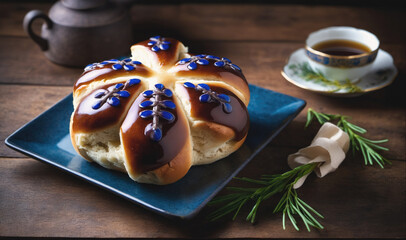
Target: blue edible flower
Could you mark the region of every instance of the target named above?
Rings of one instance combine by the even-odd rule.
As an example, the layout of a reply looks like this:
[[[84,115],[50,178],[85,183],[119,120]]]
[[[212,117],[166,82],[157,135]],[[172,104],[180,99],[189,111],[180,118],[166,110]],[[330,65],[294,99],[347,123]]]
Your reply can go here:
[[[197,91],[203,92],[202,93],[199,97],[199,101],[203,103],[217,102],[217,103],[221,104],[224,112],[227,113],[231,113],[232,111],[231,98],[227,95],[223,93],[219,94],[211,90],[210,86],[206,84],[202,83],[200,83],[196,85],[192,83],[188,82],[184,82],[183,85],[184,87],[194,89]]]
[[[111,91],[106,89],[107,90],[103,89],[102,90],[97,92],[94,96],[94,98],[98,99],[102,99],[93,104],[92,107],[95,111],[96,110],[100,108],[106,103],[114,107],[116,107],[120,105],[120,98],[126,98],[130,97],[130,94],[126,89],[140,83],[140,79],[131,79],[123,83],[117,83]]]
[[[121,60],[113,59],[102,61],[104,62],[90,64],[86,66],[84,70],[85,72],[88,71],[96,69],[98,67],[103,67],[108,64],[112,64],[111,67],[114,70],[119,70],[123,69],[126,71],[131,71],[136,69],[136,66],[142,64],[141,62],[137,61],[133,61],[132,59],[128,58]]]
[[[227,66],[234,70],[241,71],[241,68],[231,62],[231,60],[227,58],[221,58],[216,56],[203,54],[198,54],[200,55],[197,55],[182,59],[176,63],[182,65],[187,64],[187,68],[190,70],[194,70],[197,69],[198,65],[202,65],[205,66],[210,64],[209,60],[213,60],[214,62],[213,66],[220,67],[224,68],[223,67]]]
[[[152,118],[152,122],[147,125],[145,129],[145,134],[149,136],[152,141],[160,141],[162,138],[162,131],[161,127],[160,119],[164,119],[169,123],[174,122],[175,118],[174,114],[170,112],[165,110],[166,109],[174,110],[176,107],[175,103],[171,100],[161,98],[166,97],[171,97],[174,95],[170,89],[166,89],[164,85],[160,83],[154,85],[155,89],[153,90],[147,90],[143,92],[143,96],[150,99],[144,101],[139,104],[139,107],[147,110],[140,111],[139,116],[144,119]]]
[[[151,46],[151,50],[155,52],[161,51],[161,50],[165,51],[169,49],[170,47],[171,42],[166,40],[167,39],[160,37],[162,36],[154,36],[156,37],[152,37],[149,39],[148,46]]]

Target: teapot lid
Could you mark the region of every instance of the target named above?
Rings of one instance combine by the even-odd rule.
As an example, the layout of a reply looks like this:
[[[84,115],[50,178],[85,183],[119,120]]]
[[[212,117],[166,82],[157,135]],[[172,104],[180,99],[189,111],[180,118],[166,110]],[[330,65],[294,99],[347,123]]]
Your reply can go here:
[[[104,0],[62,0],[55,3],[51,8],[49,12],[49,16],[51,20],[60,25],[72,27],[93,27],[102,26],[119,21],[127,14],[125,9],[118,5],[108,1]]]
[[[96,8],[102,6],[106,4],[107,0],[61,0],[62,3],[65,7],[78,10],[83,10],[87,9]]]

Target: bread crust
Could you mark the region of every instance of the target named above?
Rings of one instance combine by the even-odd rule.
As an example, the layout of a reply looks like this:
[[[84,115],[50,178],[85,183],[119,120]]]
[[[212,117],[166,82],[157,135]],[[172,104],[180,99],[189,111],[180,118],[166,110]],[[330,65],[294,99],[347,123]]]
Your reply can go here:
[[[217,161],[221,159],[226,157],[236,150],[242,145],[245,140],[246,136],[245,136],[239,141],[234,140],[235,135],[234,131],[230,128],[216,123],[200,121],[197,121],[192,127],[191,125],[192,130],[193,148],[193,165],[200,165],[209,164]]]
[[[144,174],[137,175],[133,175],[129,174],[132,179],[138,182],[145,183],[150,183],[158,185],[165,185],[173,183],[184,177],[191,167],[192,165],[192,157],[193,157],[191,149],[192,149],[190,137],[187,142],[177,156],[173,160],[161,167],[151,171]]]
[[[183,64],[181,60],[186,58],[191,59],[197,56],[187,53],[187,48],[180,42],[174,39],[166,38],[171,44],[169,49],[157,43],[153,46],[161,46],[158,50],[152,52],[149,40],[136,44],[131,47],[133,58],[129,60],[109,60],[109,64],[101,63],[92,64],[92,70],[86,70],[74,87],[73,98],[74,110],[70,119],[70,135],[74,149],[89,162],[95,162],[106,168],[127,173],[134,181],[159,185],[164,185],[173,183],[184,177],[193,165],[209,164],[226,157],[241,147],[247,136],[249,122],[247,108],[250,97],[248,83],[238,66],[232,64],[228,59],[220,58],[216,59],[203,56],[201,62],[193,69],[187,64]],[[128,151],[134,151],[130,141],[123,137],[123,125],[131,111],[133,104],[137,102],[136,115],[141,118],[141,112],[147,110],[158,115],[155,109],[138,106],[149,99],[136,100],[144,90],[154,91],[159,84],[173,91],[173,96],[161,99],[163,101],[171,100],[176,107],[175,112],[164,107],[165,112],[172,112],[185,128],[186,134],[184,144],[172,153],[170,161],[161,163],[158,167],[144,171],[140,171],[141,167],[133,162],[138,160],[132,158]],[[100,98],[94,92],[107,84],[120,84],[133,78],[141,80],[139,90],[128,95],[115,95],[119,102],[128,99],[120,115],[114,123],[95,129],[78,130],[74,125],[77,111],[81,103],[91,96],[96,102],[104,97],[108,91]],[[189,90],[182,85],[188,80],[194,87],[203,84],[213,89],[206,90],[198,89]],[[199,99],[203,94],[210,94],[218,100],[204,102]],[[138,134],[147,134],[146,122],[135,128]],[[162,120],[160,124],[154,126],[167,131],[172,131],[170,126],[165,127],[166,122]],[[213,116],[202,114],[202,109],[211,108],[206,112],[212,112]],[[218,98],[219,94],[226,98],[223,102]],[[152,119],[147,117],[148,124],[152,124]],[[150,98],[152,103],[159,100]],[[223,61],[224,65],[214,64]],[[130,91],[124,87],[121,91]],[[116,103],[115,107],[122,106]],[[177,135],[172,132],[171,136]]]

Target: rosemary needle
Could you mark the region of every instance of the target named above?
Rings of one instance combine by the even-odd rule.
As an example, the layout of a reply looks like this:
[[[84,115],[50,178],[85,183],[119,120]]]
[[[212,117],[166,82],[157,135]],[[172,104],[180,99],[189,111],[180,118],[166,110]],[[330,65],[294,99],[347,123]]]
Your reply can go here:
[[[253,184],[260,185],[252,188],[234,187],[228,187],[227,189],[233,192],[227,195],[217,197],[208,204],[213,205],[225,204],[208,215],[209,219],[214,221],[227,215],[234,212],[233,219],[234,220],[244,205],[250,202],[254,204],[245,220],[255,223],[259,207],[262,202],[278,193],[282,193],[282,197],[274,209],[273,213],[282,212],[282,227],[286,230],[286,220],[289,219],[295,229],[299,230],[295,216],[299,216],[308,231],[310,231],[311,227],[318,229],[323,229],[323,226],[317,221],[316,217],[323,219],[323,216],[298,197],[297,193],[293,186],[300,178],[309,174],[317,167],[318,163],[309,163],[295,168],[282,174],[268,175],[264,175],[258,180],[244,177],[235,179]],[[351,146],[353,153],[358,150],[363,155],[365,164],[373,165],[376,162],[382,169],[385,163],[391,163],[376,151],[380,150],[387,151],[390,149],[378,145],[388,141],[388,139],[376,140],[370,140],[360,135],[364,134],[368,131],[348,121],[349,116],[327,114],[317,112],[309,107],[307,115],[307,121],[304,127],[308,127],[315,118],[320,124],[324,124],[325,122],[337,120],[337,126],[349,135]]]
[[[293,186],[300,178],[312,172],[318,163],[309,163],[311,164],[302,165],[282,174],[268,175],[263,175],[259,180],[248,178],[235,178],[235,179],[246,182],[259,185],[259,187],[251,188],[229,187],[227,189],[234,192],[227,195],[221,196],[216,198],[208,203],[211,205],[226,204],[214,211],[208,216],[210,220],[214,221],[227,215],[234,212],[233,219],[234,220],[244,205],[249,202],[254,204],[246,218],[247,221],[254,223],[261,203],[265,200],[278,193],[283,193],[282,197],[276,206],[273,212],[275,213],[282,212],[282,221],[283,229],[286,229],[286,219],[288,218],[296,230],[299,230],[295,217],[297,214],[310,232],[310,226],[319,229],[323,229],[323,227],[312,214],[315,214],[318,218],[323,218],[323,216],[299,198],[297,193]]]
[[[354,154],[356,151],[361,152],[364,159],[365,165],[372,165],[376,162],[382,169],[386,163],[390,164],[391,162],[378,153],[379,150],[386,151],[390,150],[377,144],[388,142],[388,139],[376,140],[371,140],[364,137],[359,134],[364,134],[368,131],[363,128],[351,123],[347,119],[350,117],[342,115],[337,115],[322,113],[317,112],[311,108],[309,108],[307,114],[307,121],[305,127],[308,127],[315,118],[320,124],[324,124],[325,122],[337,120],[337,126],[349,135],[351,147]]]
[[[289,65],[289,68],[295,72],[296,74],[300,74],[300,75],[304,80],[312,82],[319,85],[327,87],[332,87],[333,89],[329,91],[332,92],[336,92],[341,90],[345,90],[347,92],[351,93],[362,92],[362,89],[357,86],[357,85],[353,83],[348,79],[344,80],[345,81],[331,80],[327,79],[321,72],[317,70],[313,70],[310,66],[309,63],[305,62],[306,63],[293,64]]]

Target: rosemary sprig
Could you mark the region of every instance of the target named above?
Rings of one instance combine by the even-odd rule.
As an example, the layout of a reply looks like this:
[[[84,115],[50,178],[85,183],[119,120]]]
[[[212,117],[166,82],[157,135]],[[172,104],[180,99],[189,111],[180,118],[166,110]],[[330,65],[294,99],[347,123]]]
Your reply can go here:
[[[319,163],[309,163],[295,168],[282,174],[270,175],[264,175],[258,180],[244,177],[235,179],[242,181],[263,186],[254,188],[233,187],[229,187],[226,189],[233,191],[234,193],[218,197],[211,201],[208,205],[213,205],[226,204],[214,211],[208,216],[210,220],[214,221],[227,215],[234,212],[233,218],[231,219],[235,220],[242,207],[249,202],[253,202],[254,205],[246,218],[246,220],[254,224],[260,204],[265,200],[278,193],[283,193],[282,197],[276,206],[273,212],[274,213],[282,212],[283,215],[282,220],[283,229],[286,229],[286,216],[290,220],[293,226],[297,231],[299,229],[294,215],[298,215],[305,225],[308,231],[310,231],[310,226],[318,229],[323,229],[323,227],[312,214],[312,213],[321,218],[323,218],[323,216],[299,198],[297,193],[293,186],[300,178],[312,172]]]
[[[215,205],[224,204],[223,206],[214,211],[208,216],[210,220],[214,221],[234,212],[232,220],[235,220],[240,211],[245,204],[252,201],[254,204],[246,218],[247,221],[254,223],[256,218],[259,207],[262,202],[278,193],[282,193],[282,197],[274,209],[273,213],[282,212],[282,223],[283,229],[286,229],[286,218],[288,218],[296,230],[299,230],[295,216],[297,214],[310,232],[310,226],[320,230],[324,228],[313,215],[323,219],[323,216],[299,198],[294,186],[300,178],[309,174],[317,167],[319,163],[310,163],[295,168],[282,174],[270,175],[264,175],[258,180],[244,177],[234,179],[262,186],[251,188],[237,187],[228,187],[227,189],[234,192],[223,196],[217,197],[208,204]],[[305,127],[308,127],[315,118],[320,124],[324,124],[325,122],[337,120],[337,126],[349,135],[351,145],[353,153],[360,151],[364,158],[366,165],[376,163],[383,168],[385,163],[391,162],[379,154],[378,150],[388,151],[389,149],[378,145],[388,141],[388,139],[376,140],[371,140],[359,135],[368,132],[363,128],[353,124],[348,121],[349,116],[321,113],[317,112],[309,107]]]
[[[366,134],[367,130],[351,123],[346,119],[350,118],[347,116],[322,113],[317,112],[310,108],[309,107],[307,114],[307,121],[305,127],[308,127],[314,118],[321,124],[330,121],[338,120],[337,125],[340,128],[349,135],[351,147],[354,155],[357,150],[362,154],[364,159],[365,165],[372,165],[376,162],[382,169],[386,163],[390,164],[391,162],[376,151],[386,151],[390,150],[377,144],[388,142],[388,139],[376,140],[371,140],[364,137],[359,134]]]
[[[294,71],[295,71],[296,74],[300,74],[300,75],[303,79],[307,81],[311,81],[316,84],[318,84],[324,86],[333,87],[334,89],[328,92],[336,92],[341,90],[345,90],[350,93],[363,92],[363,90],[353,83],[348,79],[344,80],[345,81],[331,80],[327,79],[321,71],[314,70],[310,67],[309,63],[305,62],[304,63],[294,64],[289,65],[289,68]]]

